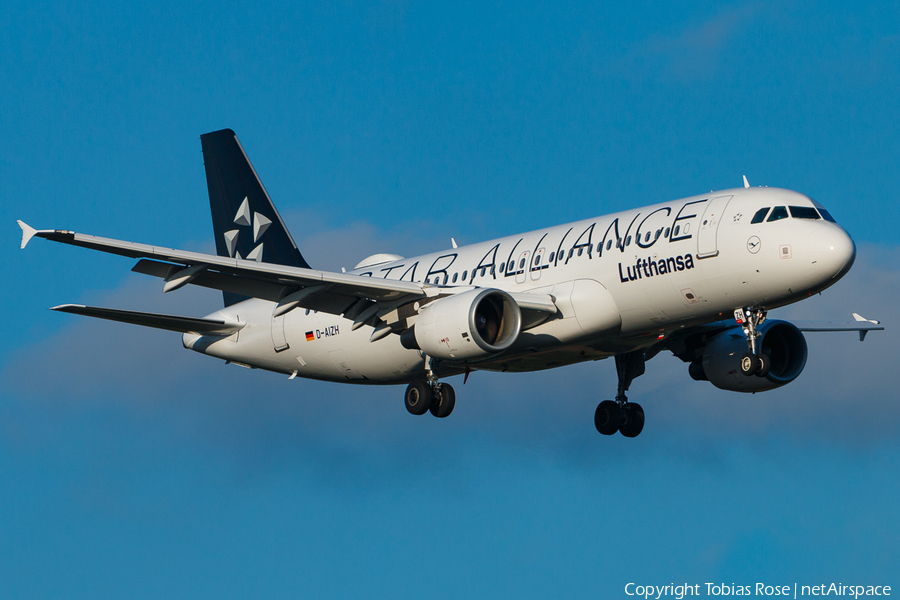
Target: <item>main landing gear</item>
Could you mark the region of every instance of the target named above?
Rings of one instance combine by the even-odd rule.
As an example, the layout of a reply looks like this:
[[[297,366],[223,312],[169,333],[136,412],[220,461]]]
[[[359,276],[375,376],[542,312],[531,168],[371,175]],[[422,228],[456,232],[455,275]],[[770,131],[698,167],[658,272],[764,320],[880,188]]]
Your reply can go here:
[[[426,356],[425,362],[427,379],[423,381],[416,381],[409,384],[404,397],[406,409],[413,415],[422,415],[429,411],[436,417],[444,418],[450,415],[455,405],[455,391],[451,385],[439,382],[432,370],[432,359]]]
[[[768,374],[771,367],[771,358],[760,350],[757,343],[759,335],[757,329],[766,319],[766,311],[762,309],[739,308],[735,310],[735,320],[741,325],[747,338],[748,352],[741,357],[740,368],[742,373],[747,376],[756,375],[763,378]]]
[[[595,426],[600,434],[611,435],[618,431],[625,437],[633,438],[640,434],[644,425],[644,413],[640,404],[628,402],[625,394],[633,380],[643,374],[645,370],[645,355],[643,351],[636,351],[615,356],[618,379],[618,392],[615,400],[606,400],[600,403],[595,412]]]

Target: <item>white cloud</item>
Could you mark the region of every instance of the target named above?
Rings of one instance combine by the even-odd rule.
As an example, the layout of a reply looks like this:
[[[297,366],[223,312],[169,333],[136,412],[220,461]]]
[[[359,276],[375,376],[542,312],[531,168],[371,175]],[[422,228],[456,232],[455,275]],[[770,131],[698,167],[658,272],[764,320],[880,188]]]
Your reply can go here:
[[[719,71],[724,54],[730,46],[739,43],[741,35],[747,35],[759,24],[755,22],[762,12],[760,3],[753,2],[727,9],[704,21],[691,25],[672,35],[652,35],[631,47],[623,59],[614,68],[617,74],[630,78],[643,79],[648,69],[678,80],[693,81],[700,79],[712,79]]]

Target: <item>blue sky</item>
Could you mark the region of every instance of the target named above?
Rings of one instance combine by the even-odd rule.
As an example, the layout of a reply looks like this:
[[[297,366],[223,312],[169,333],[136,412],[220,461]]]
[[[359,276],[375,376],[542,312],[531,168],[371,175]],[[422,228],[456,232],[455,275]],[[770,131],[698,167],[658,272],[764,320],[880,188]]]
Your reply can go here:
[[[737,583],[900,585],[900,518],[896,509],[900,463],[900,397],[893,378],[898,363],[891,340],[900,281],[896,194],[900,81],[900,8],[889,3],[812,2],[556,4],[268,3],[97,3],[15,2],[5,5],[0,26],[0,132],[0,223],[5,223],[0,364],[0,597],[73,597],[625,597],[624,584]],[[163,297],[158,281],[130,273],[131,261],[38,240],[21,252],[16,221],[168,246],[210,250],[213,239],[198,135],[225,127],[234,128],[304,254],[314,268],[339,269],[375,252],[417,253],[497,236],[741,184],[744,173],[752,183],[797,189],[825,204],[860,247],[856,267],[837,286],[776,316],[810,319],[848,318],[851,311],[882,320],[889,329],[860,344],[852,334],[810,334],[810,361],[799,379],[783,389],[751,396],[731,394],[691,380],[679,360],[661,354],[631,389],[648,414],[644,433],[635,440],[599,437],[590,419],[597,402],[615,394],[615,366],[608,361],[530,375],[473,374],[448,420],[412,418],[401,405],[402,388],[340,386],[242,370],[183,350],[178,336],[48,312],[46,308],[66,301],[200,316],[219,307],[218,294],[189,288]]]

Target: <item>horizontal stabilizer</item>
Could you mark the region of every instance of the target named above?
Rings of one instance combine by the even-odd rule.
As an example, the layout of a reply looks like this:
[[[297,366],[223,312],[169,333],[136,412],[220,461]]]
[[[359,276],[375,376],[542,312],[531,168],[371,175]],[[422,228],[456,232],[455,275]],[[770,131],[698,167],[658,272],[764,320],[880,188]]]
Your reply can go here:
[[[230,335],[245,327],[242,323],[211,319],[197,318],[141,312],[69,304],[53,307],[51,310],[81,315],[184,333],[192,333],[200,335]]]

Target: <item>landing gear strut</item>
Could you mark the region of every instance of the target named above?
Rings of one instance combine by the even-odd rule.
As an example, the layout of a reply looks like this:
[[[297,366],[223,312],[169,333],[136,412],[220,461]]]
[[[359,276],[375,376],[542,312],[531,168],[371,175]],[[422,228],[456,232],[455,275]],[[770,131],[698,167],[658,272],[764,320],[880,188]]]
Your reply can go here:
[[[748,351],[741,358],[740,368],[742,373],[747,376],[756,375],[762,377],[768,374],[771,364],[771,358],[762,352],[758,345],[758,328],[766,319],[766,310],[760,309],[738,308],[734,313],[736,322],[741,325],[744,332],[747,337]]]
[[[450,415],[455,405],[455,391],[451,385],[439,382],[432,369],[432,357],[425,356],[426,381],[413,381],[407,388],[404,398],[407,410],[414,415],[422,415],[429,411],[436,417],[444,418]]]
[[[638,404],[629,402],[625,394],[633,380],[645,372],[645,352],[641,350],[615,356],[618,379],[618,389],[616,399],[603,401],[598,406],[595,412],[595,426],[600,434],[611,435],[618,431],[626,437],[636,437],[642,431],[644,423],[644,413],[642,407]]]

